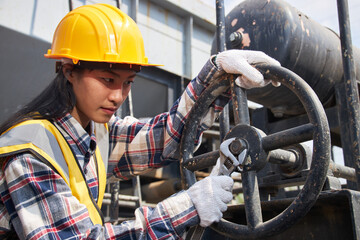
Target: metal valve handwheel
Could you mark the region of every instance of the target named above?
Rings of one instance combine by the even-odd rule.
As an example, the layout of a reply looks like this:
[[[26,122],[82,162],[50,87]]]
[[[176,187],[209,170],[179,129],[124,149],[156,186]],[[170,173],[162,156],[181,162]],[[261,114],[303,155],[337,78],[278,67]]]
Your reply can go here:
[[[294,93],[301,101],[307,113],[310,123],[276,133],[267,136],[255,128],[249,125],[249,118],[245,116],[245,120],[240,121],[241,114],[249,114],[240,105],[239,97],[246,100],[246,91],[234,85],[234,75],[224,75],[210,85],[198,99],[190,113],[184,129],[181,142],[182,166],[182,176],[185,188],[191,186],[196,180],[193,172],[196,168],[196,162],[193,157],[195,135],[201,120],[214,100],[228,88],[230,83],[232,89],[235,127],[231,129],[225,138],[235,137],[245,140],[249,145],[249,156],[243,166],[242,179],[247,225],[236,224],[223,219],[211,226],[214,230],[228,237],[236,239],[255,239],[272,236],[285,230],[304,217],[317,200],[325,181],[330,157],[330,133],[326,115],[321,103],[315,93],[307,83],[297,75],[286,68],[274,66],[257,65],[256,68],[261,71],[265,78],[280,82]],[[313,155],[310,170],[303,187],[299,194],[285,210],[273,218],[263,222],[257,179],[257,173],[266,163],[267,155],[269,151],[285,147],[297,143],[313,139]]]

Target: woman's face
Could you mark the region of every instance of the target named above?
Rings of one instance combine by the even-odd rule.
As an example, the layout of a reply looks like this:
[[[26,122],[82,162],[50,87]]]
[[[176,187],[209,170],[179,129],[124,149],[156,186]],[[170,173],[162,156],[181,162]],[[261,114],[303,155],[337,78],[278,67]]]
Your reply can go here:
[[[72,85],[76,98],[76,105],[70,114],[81,123],[84,128],[89,124],[90,120],[99,123],[107,123],[111,117],[126,99],[128,95],[135,77],[136,73],[130,70],[103,70],[101,69],[77,71],[71,71],[71,65],[64,65],[63,70],[66,77]]]

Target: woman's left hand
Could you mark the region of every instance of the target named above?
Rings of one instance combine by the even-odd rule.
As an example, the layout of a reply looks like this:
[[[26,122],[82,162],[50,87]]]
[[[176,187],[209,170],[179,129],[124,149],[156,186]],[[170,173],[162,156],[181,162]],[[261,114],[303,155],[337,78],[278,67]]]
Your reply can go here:
[[[250,64],[258,64],[263,63],[278,66],[282,65],[276,60],[270,57],[264,53],[260,51],[244,50],[228,50],[218,54],[216,57],[216,64],[219,69],[231,74],[240,74],[234,82],[240,87],[248,89],[260,87],[264,87],[271,82],[275,87],[280,86],[280,83],[269,80],[264,79],[263,75]]]

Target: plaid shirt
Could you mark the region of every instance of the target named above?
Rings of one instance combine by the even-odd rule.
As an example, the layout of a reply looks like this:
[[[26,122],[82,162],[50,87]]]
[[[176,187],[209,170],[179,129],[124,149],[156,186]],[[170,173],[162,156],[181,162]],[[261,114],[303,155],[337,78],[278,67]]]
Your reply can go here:
[[[61,176],[30,153],[22,153],[11,157],[3,167],[0,176],[0,237],[15,231],[21,239],[181,239],[187,228],[199,223],[199,218],[191,200],[186,192],[182,191],[157,204],[155,208],[145,207],[138,208],[135,212],[135,220],[124,222],[118,225],[106,223],[102,226],[92,224],[87,209],[71,193],[70,189]],[[108,169],[108,179],[128,179],[145,171],[161,167],[175,161],[179,161],[179,152],[178,148],[183,127],[189,111],[200,94],[207,87],[217,69],[209,60],[196,79],[192,80],[181,97],[176,102],[169,112],[161,114],[146,122],[142,122],[130,117],[123,118],[113,117],[109,123],[109,131],[110,155]],[[63,133],[83,171],[88,185],[95,200],[98,200],[98,182],[95,165],[92,156],[96,147],[96,140],[93,130],[93,123],[90,124],[90,135],[81,126],[71,115],[67,115],[54,121],[55,126]],[[211,125],[223,106],[229,100],[227,96],[221,97],[220,105],[212,106],[199,127],[198,136]]]

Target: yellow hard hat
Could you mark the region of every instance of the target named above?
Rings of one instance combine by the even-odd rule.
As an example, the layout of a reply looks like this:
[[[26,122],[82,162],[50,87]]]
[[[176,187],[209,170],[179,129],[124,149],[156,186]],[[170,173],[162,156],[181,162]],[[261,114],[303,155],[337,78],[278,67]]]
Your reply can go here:
[[[60,59],[65,58],[72,59],[75,65],[80,61],[100,62],[130,64],[145,66],[161,66],[158,64],[152,64],[148,63],[148,59],[145,55],[144,44],[141,33],[137,25],[130,17],[114,6],[107,4],[95,4],[91,5],[85,5],[75,9],[67,14],[60,22],[55,31],[51,48],[44,56],[47,58]]]

